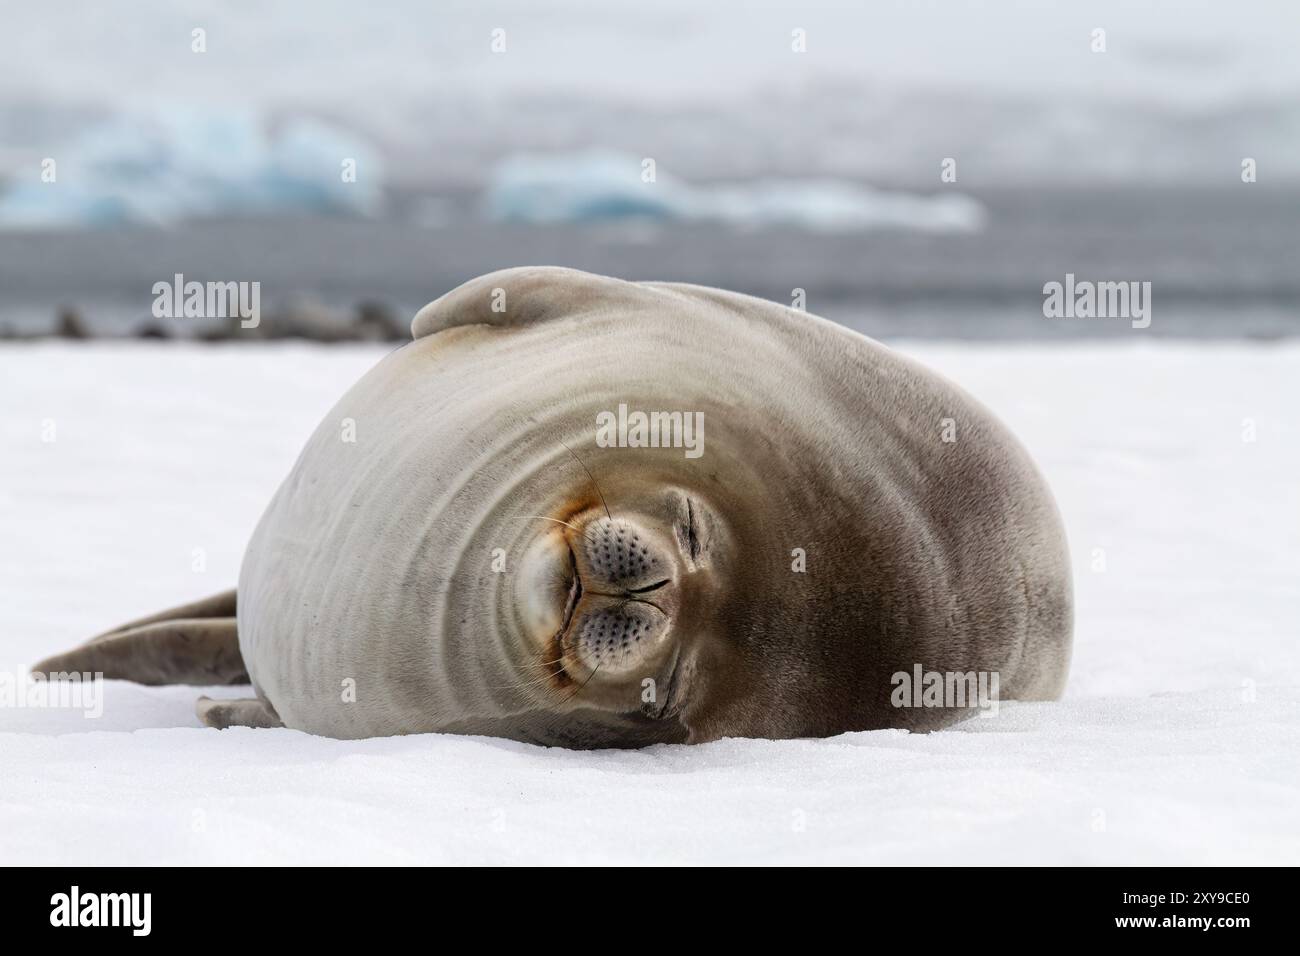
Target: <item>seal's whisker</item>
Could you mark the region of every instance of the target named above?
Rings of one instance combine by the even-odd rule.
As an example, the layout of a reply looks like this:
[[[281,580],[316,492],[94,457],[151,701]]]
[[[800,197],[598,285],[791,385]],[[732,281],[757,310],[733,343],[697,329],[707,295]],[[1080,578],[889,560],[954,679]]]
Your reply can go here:
[[[592,672],[572,694],[565,698],[564,703],[571,701],[575,697],[583,690],[603,665],[603,661],[601,664],[597,664],[596,668]]]
[[[556,671],[546,671],[542,677],[514,684],[490,686],[490,689],[507,689],[528,687],[536,684],[543,683],[563,672],[564,657],[562,655],[553,660],[537,662],[537,666],[543,668],[561,665]]]
[[[540,515],[521,515],[516,517],[523,519],[525,518],[530,519],[546,520],[563,525],[576,531],[581,531],[576,526],[568,522],[562,520]]]
[[[488,689],[522,689],[540,685],[546,683],[563,672],[564,668],[561,667],[554,671],[548,671],[544,675],[534,679],[520,683],[503,685],[488,685]],[[546,662],[553,665],[560,661]]]
[[[611,522],[614,520],[604,495],[590,470],[581,459],[566,443],[561,440],[560,442],[565,449],[570,453],[579,464],[592,482],[606,512],[607,516]]]

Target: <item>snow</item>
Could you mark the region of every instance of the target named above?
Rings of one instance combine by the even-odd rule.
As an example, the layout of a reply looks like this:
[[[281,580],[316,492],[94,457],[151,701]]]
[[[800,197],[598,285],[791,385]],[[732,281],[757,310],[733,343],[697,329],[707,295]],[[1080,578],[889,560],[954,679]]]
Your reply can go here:
[[[496,740],[436,735],[338,742],[286,730],[204,730],[192,714],[197,690],[106,683],[103,717],[91,720],[72,710],[0,707],[0,863],[812,862],[915,863],[1300,863],[1300,490],[1294,400],[1300,344],[1143,344],[1128,345],[899,345],[978,395],[1008,422],[1040,463],[1060,502],[1076,567],[1076,645],[1070,683],[1061,703],[1003,704],[998,715],[927,736],[885,731],[806,741],[733,741],[631,752],[566,753]],[[383,354],[373,346],[127,344],[1,346],[0,358],[0,672],[11,673],[114,622],[231,585],[251,526],[312,428],[345,387]]]

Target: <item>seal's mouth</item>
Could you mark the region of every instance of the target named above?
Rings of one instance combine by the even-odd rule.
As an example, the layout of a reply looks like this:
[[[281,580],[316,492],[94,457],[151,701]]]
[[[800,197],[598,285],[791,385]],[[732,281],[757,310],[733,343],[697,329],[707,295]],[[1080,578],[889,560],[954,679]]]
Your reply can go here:
[[[584,595],[583,579],[578,566],[577,556],[570,544],[567,550],[569,573],[571,580],[560,626],[554,638],[559,641],[569,630],[573,622],[577,608]],[[671,579],[665,578],[640,587],[625,589],[618,593],[611,593],[592,591],[593,595],[647,603],[662,612],[663,608],[643,597],[663,589],[671,583]]]
[[[640,595],[654,592],[664,587],[670,583],[670,579],[664,579],[649,585],[634,589],[629,589],[626,593],[630,595]]]
[[[570,652],[573,646],[573,637],[570,633],[584,594],[582,575],[579,570],[577,556],[566,536],[563,540],[567,551],[569,585],[559,626],[547,644],[552,652],[548,657],[555,669],[552,676],[557,686],[564,688],[578,683],[569,671]]]
[[[559,644],[572,624],[577,607],[583,595],[583,588],[581,576],[578,569],[576,556],[571,546],[568,549],[569,568],[572,579],[560,627],[555,636],[555,641]]]

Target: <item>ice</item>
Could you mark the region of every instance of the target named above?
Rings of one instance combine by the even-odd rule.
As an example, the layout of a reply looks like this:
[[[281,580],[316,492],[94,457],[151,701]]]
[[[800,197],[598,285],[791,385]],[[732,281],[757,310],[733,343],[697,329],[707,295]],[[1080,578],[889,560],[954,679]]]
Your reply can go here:
[[[381,195],[382,169],[373,149],[350,133],[311,118],[297,117],[275,124],[247,111],[170,109],[117,115],[92,127],[67,148],[53,150],[53,180],[14,175],[0,195],[0,228],[103,226],[130,222],[163,225],[209,216],[309,213],[365,215],[376,211]],[[355,162],[355,181],[344,181],[345,161]]]
[[[490,219],[541,223],[578,222],[625,219],[718,221],[746,229],[786,224],[819,231],[849,231],[891,227],[936,232],[978,232],[986,214],[978,201],[958,193],[927,196],[878,190],[845,180],[763,178],[742,182],[692,185],[655,168],[651,181],[643,158],[604,150],[567,153],[513,155],[497,165],[486,189],[485,210]]]
[[[203,730],[192,713],[196,689],[107,684],[104,717],[90,721],[71,711],[0,708],[0,863],[801,862],[928,863],[1300,863],[1300,466],[1294,399],[1300,346],[1217,343],[1148,345],[899,345],[960,383],[1006,420],[1037,460],[1059,500],[1076,569],[1076,645],[1070,681],[1061,703],[1003,704],[998,715],[927,736],[885,731],[803,741],[729,741],[631,752],[567,752],[487,739],[433,735],[341,742],[284,730]],[[100,344],[0,346],[0,671],[11,673],[110,624],[231,585],[252,525],[308,435],[345,387],[384,354],[377,346]]]

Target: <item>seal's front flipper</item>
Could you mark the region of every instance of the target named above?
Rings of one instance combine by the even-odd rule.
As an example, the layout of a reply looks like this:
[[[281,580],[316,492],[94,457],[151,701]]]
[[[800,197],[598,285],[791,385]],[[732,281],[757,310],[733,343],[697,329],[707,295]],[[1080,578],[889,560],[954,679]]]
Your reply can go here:
[[[283,723],[270,705],[259,699],[241,699],[219,700],[201,696],[196,705],[196,712],[201,722],[208,727],[220,729],[236,726],[260,728],[274,728],[283,727]]]
[[[239,648],[236,618],[215,616],[167,618],[164,614],[100,635],[80,647],[44,660],[33,667],[32,672],[56,677],[61,673],[101,673],[105,678],[127,680],[150,685],[174,684],[215,685],[250,683]],[[201,607],[205,602],[180,608],[176,611],[234,609],[233,592],[230,600],[210,608]]]

